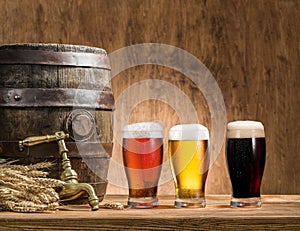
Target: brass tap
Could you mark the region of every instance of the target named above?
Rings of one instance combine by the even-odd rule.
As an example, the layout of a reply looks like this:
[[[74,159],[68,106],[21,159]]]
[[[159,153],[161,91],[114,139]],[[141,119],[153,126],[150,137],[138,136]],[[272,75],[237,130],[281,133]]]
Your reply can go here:
[[[26,145],[28,147],[36,145],[43,143],[47,143],[55,141],[63,140],[67,138],[69,138],[69,134],[67,134],[61,131],[58,131],[60,132],[56,132],[54,135],[36,136],[28,137],[23,140],[19,141],[19,147],[20,151],[24,151],[23,150]]]
[[[84,183],[79,183],[76,171],[72,169],[70,161],[67,156],[68,152],[64,139],[68,138],[69,134],[64,133],[63,131],[59,131],[52,135],[28,137],[21,141],[19,141],[19,146],[20,150],[24,150],[24,146],[32,146],[43,143],[47,143],[55,141],[58,143],[59,153],[62,157],[62,165],[63,171],[61,175],[61,179],[66,183],[59,194],[60,199],[63,201],[68,201],[73,200],[77,198],[86,192],[89,196],[88,198],[90,207],[93,211],[99,209],[99,200],[95,193],[94,188],[90,184]]]

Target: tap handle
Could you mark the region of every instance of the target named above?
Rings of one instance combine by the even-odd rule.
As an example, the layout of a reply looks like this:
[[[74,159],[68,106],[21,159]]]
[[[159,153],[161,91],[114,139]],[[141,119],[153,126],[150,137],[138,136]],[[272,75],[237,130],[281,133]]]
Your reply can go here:
[[[47,143],[55,141],[57,141],[65,139],[69,137],[69,134],[64,133],[63,131],[58,131],[60,132],[57,132],[53,135],[36,136],[28,137],[23,140],[19,141],[19,149],[22,151],[26,145],[28,147],[36,145],[43,143]]]

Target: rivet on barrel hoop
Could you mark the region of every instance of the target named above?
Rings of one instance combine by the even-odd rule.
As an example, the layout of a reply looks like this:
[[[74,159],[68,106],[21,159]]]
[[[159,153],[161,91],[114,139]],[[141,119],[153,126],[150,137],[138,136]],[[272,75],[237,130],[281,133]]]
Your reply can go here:
[[[19,95],[15,95],[14,98],[17,102],[18,101],[22,99],[23,98]]]

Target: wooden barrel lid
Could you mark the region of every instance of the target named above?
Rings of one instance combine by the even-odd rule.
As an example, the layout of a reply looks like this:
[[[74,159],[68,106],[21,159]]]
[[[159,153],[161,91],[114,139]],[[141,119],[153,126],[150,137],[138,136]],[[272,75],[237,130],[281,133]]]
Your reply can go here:
[[[35,43],[31,44],[16,44],[0,45],[0,64],[27,64],[48,65],[65,66],[88,67],[106,69],[110,70],[111,69],[107,53],[104,49],[100,48],[85,46],[78,45],[60,44],[44,44]]]

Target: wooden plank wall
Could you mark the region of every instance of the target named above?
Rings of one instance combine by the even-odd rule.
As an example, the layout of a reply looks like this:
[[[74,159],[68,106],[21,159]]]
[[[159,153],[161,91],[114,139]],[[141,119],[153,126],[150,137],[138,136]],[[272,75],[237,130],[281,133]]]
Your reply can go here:
[[[0,43],[60,43],[79,44],[104,48],[110,53],[127,46],[142,43],[162,43],[178,47],[192,54],[208,67],[215,78],[223,94],[227,111],[227,120],[248,119],[261,121],[265,124],[267,140],[267,161],[263,183],[262,192],[266,194],[300,194],[299,170],[300,156],[300,105],[300,64],[300,41],[299,37],[300,29],[300,1],[294,0],[144,0],[0,0]],[[166,81],[179,88],[190,98],[196,109],[199,121],[210,127],[210,114],[205,99],[199,89],[178,72],[165,67],[143,65],[122,72],[113,78],[112,83],[116,100],[129,87],[144,80],[153,79]],[[174,108],[166,103],[155,100],[147,100],[135,106],[130,114],[129,122],[156,120],[163,123],[167,131],[169,127],[179,122],[179,118]],[[209,175],[206,192],[214,194],[230,192],[230,185],[227,174],[223,148]],[[160,186],[160,194],[173,194],[174,184],[170,181]],[[113,162],[121,164],[121,150],[116,141]],[[126,189],[111,184],[108,189],[108,193],[127,193]],[[122,180],[122,173],[112,173]],[[183,107],[187,114],[191,113]],[[159,88],[157,84],[152,86]]]

